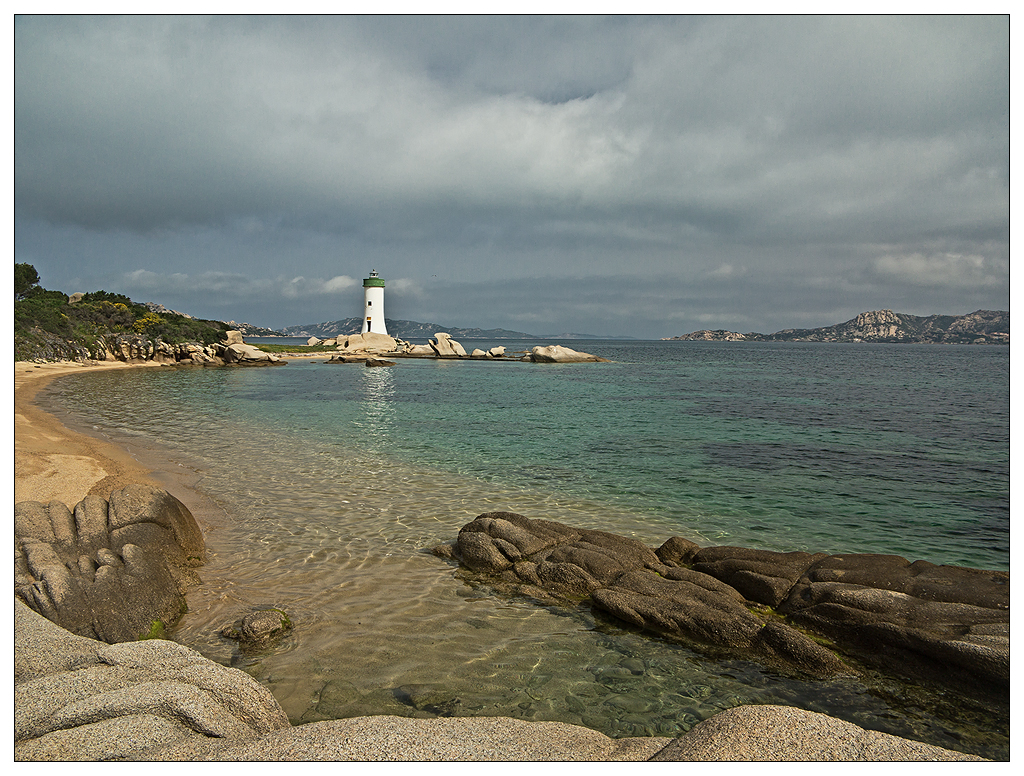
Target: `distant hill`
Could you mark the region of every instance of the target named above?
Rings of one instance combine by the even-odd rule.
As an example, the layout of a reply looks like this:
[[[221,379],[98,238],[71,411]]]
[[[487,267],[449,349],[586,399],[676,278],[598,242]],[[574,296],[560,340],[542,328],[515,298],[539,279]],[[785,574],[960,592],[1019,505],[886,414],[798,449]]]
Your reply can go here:
[[[749,341],[847,342],[978,344],[1010,344],[1010,312],[979,310],[963,316],[948,315],[918,316],[883,310],[865,312],[847,322],[814,329],[784,329],[773,334],[741,333],[722,330],[705,330],[663,339],[668,340]]]
[[[390,319],[385,319],[387,329],[389,334],[394,337],[407,340],[432,338],[437,332],[444,332],[459,340],[537,340],[566,339],[614,339],[595,335],[568,333],[553,335],[537,335],[500,328],[490,329],[450,327],[439,324]],[[294,337],[313,336],[323,339],[358,333],[362,330],[362,318],[353,317],[342,320],[288,327],[281,330],[281,334]]]
[[[246,323],[240,323],[233,321],[229,321],[225,324],[230,328],[240,332],[243,336],[256,337],[264,337],[283,336],[282,332],[267,328],[261,327]]]

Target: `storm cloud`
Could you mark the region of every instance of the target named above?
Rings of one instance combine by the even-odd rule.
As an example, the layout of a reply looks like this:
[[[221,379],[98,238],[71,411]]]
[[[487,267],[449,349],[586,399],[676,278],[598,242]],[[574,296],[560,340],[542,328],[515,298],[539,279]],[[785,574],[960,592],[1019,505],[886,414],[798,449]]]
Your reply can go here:
[[[834,324],[864,310],[888,308],[920,315],[1009,308],[1009,22],[1007,16],[821,17],[59,17],[27,16],[15,20],[15,256],[38,267],[44,286],[70,292],[106,289],[201,316],[279,327],[350,317],[361,309],[361,279],[373,267],[387,280],[388,316],[453,325],[662,338],[705,327],[760,331]]]

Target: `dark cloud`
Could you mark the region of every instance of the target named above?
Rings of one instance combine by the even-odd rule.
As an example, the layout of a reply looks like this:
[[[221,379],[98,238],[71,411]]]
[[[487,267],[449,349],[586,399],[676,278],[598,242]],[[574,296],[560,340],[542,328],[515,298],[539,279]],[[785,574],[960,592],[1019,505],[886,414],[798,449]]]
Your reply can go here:
[[[46,286],[88,291],[102,286],[205,315],[282,326],[343,317],[344,281],[376,267],[409,295],[389,292],[388,315],[468,326],[592,331],[666,337],[699,320],[722,320],[722,327],[766,331],[875,308],[957,313],[1009,304],[1009,27],[1007,17],[305,17],[27,17],[15,22],[15,247],[17,260],[37,263]],[[554,305],[541,290],[556,287],[575,295]],[[437,275],[459,294],[428,284]],[[416,314],[396,315],[404,303]]]

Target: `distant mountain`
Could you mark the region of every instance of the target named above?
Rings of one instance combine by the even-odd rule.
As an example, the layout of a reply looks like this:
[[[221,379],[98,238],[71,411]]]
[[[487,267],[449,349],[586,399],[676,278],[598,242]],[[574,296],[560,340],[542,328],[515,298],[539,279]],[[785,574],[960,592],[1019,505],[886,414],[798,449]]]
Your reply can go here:
[[[918,316],[882,310],[862,313],[847,322],[817,329],[787,329],[771,334],[749,333],[744,334],[722,330],[705,330],[663,339],[667,340],[845,342],[928,343],[963,344],[1010,344],[1010,312],[979,310],[963,316],[946,315]]]
[[[606,339],[597,335],[579,334],[537,335],[500,328],[492,329],[449,327],[439,324],[390,319],[384,319],[389,334],[394,337],[407,340],[416,339],[429,339],[439,332],[449,333],[456,340],[535,340],[568,339]],[[358,333],[362,330],[362,318],[354,317],[341,320],[287,327],[280,331],[284,336],[313,336],[323,339]]]
[[[282,332],[246,323],[238,323],[233,321],[225,322],[231,329],[239,331],[243,336],[258,337],[265,337],[282,336]]]

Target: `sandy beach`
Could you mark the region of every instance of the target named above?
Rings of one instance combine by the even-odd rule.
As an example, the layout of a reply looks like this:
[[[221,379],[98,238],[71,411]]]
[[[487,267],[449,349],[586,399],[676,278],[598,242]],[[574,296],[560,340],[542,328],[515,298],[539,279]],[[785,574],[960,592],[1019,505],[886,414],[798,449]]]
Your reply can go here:
[[[30,500],[45,502],[56,499],[72,507],[85,496],[92,494],[108,497],[111,491],[131,482],[155,484],[150,471],[124,451],[100,440],[72,431],[56,418],[38,407],[35,400],[40,390],[55,377],[86,370],[132,368],[136,366],[115,362],[90,365],[72,362],[44,363],[16,362],[14,386],[14,480],[15,502]]]
[[[35,397],[51,380],[65,375],[89,371],[147,368],[186,368],[149,361],[129,363],[113,361],[109,362],[14,362],[14,502],[61,500],[71,509],[88,494],[108,498],[111,492],[131,483],[146,483],[165,489],[188,506],[204,530],[211,528],[221,510],[188,486],[186,475],[160,459],[160,452],[155,450],[126,450],[101,438],[71,429],[57,418],[39,407]],[[331,353],[287,354],[287,360],[328,359]]]
[[[69,428],[57,418],[39,407],[36,398],[50,381],[61,376],[83,371],[170,367],[152,362],[139,363],[103,362],[82,363],[70,362],[43,363],[15,362],[14,390],[14,502],[59,500],[72,508],[88,494],[108,498],[111,492],[131,483],[149,484],[165,489],[188,506],[205,531],[212,526],[221,510],[190,488],[183,473],[176,472],[159,460],[159,451],[128,451],[103,439]]]

